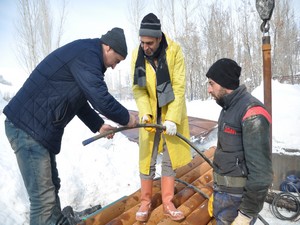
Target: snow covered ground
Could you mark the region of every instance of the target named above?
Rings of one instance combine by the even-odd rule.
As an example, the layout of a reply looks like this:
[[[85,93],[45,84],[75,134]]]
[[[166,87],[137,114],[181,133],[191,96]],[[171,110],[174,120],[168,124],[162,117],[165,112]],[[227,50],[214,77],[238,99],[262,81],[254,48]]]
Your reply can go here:
[[[86,146],[82,146],[82,141],[95,135],[76,118],[67,126],[64,134],[61,153],[57,157],[57,162],[61,180],[61,186],[60,195],[62,207],[70,205],[77,211],[83,210],[92,206],[100,204],[104,206],[114,201],[139,189],[138,158],[138,145],[128,140],[125,136],[120,133],[116,134],[113,140],[100,139]],[[0,97],[0,143],[1,147],[0,154],[0,218],[1,224],[10,225],[28,224],[29,202],[17,164],[15,156],[7,140],[4,130],[4,123],[5,117],[2,110],[7,103]],[[273,81],[272,85],[273,109],[273,152],[287,154],[284,150],[285,148],[300,149],[300,144],[299,134],[300,132],[300,85],[291,85],[283,84]],[[206,101],[194,101],[188,103],[188,115],[213,120],[217,120],[221,108],[216,104],[214,100]],[[260,214],[270,225],[300,224],[300,222],[283,221],[278,219],[273,216],[269,209],[269,204],[265,203],[265,207]],[[263,87],[260,86],[252,92],[259,99],[263,100]],[[125,101],[121,103],[129,109],[136,110],[136,106],[134,101]],[[3,86],[0,84],[0,95],[3,94]],[[257,224],[262,224],[258,219]],[[108,120],[108,123],[114,124]]]

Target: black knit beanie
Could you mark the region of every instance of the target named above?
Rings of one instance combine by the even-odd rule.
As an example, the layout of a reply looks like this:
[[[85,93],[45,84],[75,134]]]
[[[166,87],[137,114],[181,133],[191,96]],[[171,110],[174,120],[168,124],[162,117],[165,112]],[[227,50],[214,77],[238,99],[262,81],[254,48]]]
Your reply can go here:
[[[126,58],[127,54],[127,47],[126,40],[123,29],[116,27],[114,28],[106,33],[107,34],[102,35],[101,40],[103,43],[109,46],[116,52],[125,58]]]
[[[241,67],[234,61],[230,59],[226,58],[222,58],[215,62],[209,69],[206,75],[206,77],[210,78],[211,79],[223,87],[232,90],[234,90],[238,88],[240,83],[239,79],[241,72]]]
[[[144,36],[157,37],[161,37],[162,35],[160,20],[157,17],[157,16],[152,13],[149,13],[142,19],[139,32],[139,36]]]

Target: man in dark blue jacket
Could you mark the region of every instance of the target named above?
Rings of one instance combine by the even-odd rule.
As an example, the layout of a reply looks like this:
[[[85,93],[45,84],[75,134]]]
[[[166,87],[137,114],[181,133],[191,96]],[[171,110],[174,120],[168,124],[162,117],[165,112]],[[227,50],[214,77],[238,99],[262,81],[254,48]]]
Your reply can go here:
[[[135,116],[131,114],[109,93],[104,78],[104,74],[107,68],[113,68],[127,56],[127,47],[124,33],[121,28],[113,28],[100,38],[76,40],[52,52],[34,69],[19,91],[3,110],[7,118],[5,122],[6,134],[11,145],[15,152],[18,163],[30,199],[30,225],[60,224],[71,224],[61,211],[59,196],[60,182],[56,165],[55,155],[60,152],[62,136],[66,125],[76,116],[93,132],[105,132],[115,128],[107,124],[104,124],[104,120],[99,116],[98,112],[113,121],[121,125],[132,127],[137,124]],[[112,134],[106,138],[113,138]]]
[[[262,209],[266,197],[273,178],[271,155],[270,134],[271,117],[262,103],[248,92],[245,85],[239,85],[240,81],[241,67],[234,61],[228,58],[224,58],[217,61],[211,66],[206,75],[208,78],[208,91],[222,108],[218,121],[218,141],[213,162],[215,166],[213,171],[214,179],[214,189],[213,214],[216,219],[218,225],[250,225],[254,224],[259,213]]]

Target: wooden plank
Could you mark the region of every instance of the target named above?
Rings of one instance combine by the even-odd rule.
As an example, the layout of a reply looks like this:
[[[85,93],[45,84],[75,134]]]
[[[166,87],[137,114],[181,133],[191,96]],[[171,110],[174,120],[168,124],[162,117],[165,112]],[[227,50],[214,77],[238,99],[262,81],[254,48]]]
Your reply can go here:
[[[155,180],[153,184],[153,191],[152,202],[153,210],[150,216],[149,221],[143,224],[147,225],[168,224],[188,224],[190,225],[207,224],[211,219],[208,214],[207,209],[207,199],[202,195],[198,193],[192,188],[185,185],[180,182],[175,182],[175,189],[173,201],[176,207],[183,211],[186,217],[183,221],[177,222],[172,221],[164,216],[162,207],[161,194],[161,189],[160,180]],[[139,225],[142,223],[135,221],[135,214],[137,211],[140,204],[140,189],[129,196],[127,196],[107,206],[93,214],[80,224],[83,225],[133,225],[131,224]],[[177,175],[176,177],[183,181],[193,185],[207,195],[210,196],[212,192],[212,169],[207,162],[203,160],[200,156],[195,156],[191,163],[177,170]],[[212,159],[215,150],[214,146],[203,153],[209,158]]]

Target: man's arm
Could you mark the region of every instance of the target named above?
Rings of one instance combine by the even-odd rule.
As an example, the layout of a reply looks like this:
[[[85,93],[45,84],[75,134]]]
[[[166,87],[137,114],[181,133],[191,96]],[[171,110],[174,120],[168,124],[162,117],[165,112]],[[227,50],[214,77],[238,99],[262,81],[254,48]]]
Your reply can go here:
[[[84,106],[78,111],[77,115],[82,122],[93,132],[96,133],[101,127],[104,123],[104,121],[95,110],[92,109],[87,102],[86,102]]]
[[[266,196],[269,188],[272,182],[273,176],[271,156],[270,141],[270,118],[268,113],[262,107],[258,108],[255,108],[259,110],[254,113],[248,113],[249,117],[244,117],[243,123],[242,121],[243,143],[246,163],[248,170],[248,177],[244,191],[243,195],[242,202],[239,208],[242,212],[249,216],[256,217],[261,210]]]

